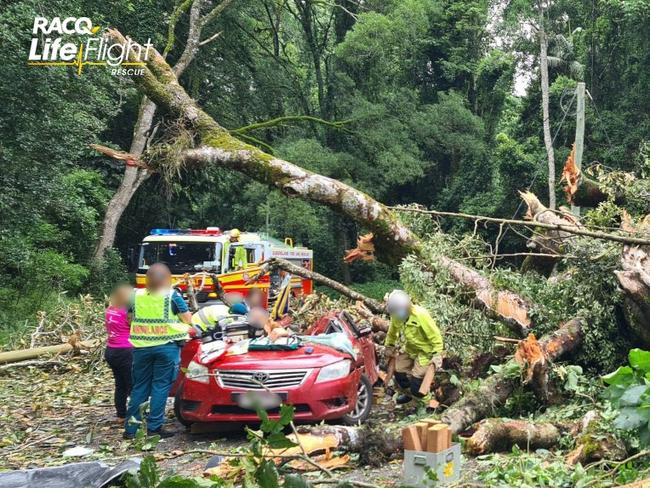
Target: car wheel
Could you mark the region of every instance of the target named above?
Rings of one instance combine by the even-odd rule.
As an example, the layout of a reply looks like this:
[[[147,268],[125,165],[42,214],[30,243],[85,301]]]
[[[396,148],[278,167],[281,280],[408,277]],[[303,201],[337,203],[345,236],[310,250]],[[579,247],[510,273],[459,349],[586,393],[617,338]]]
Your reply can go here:
[[[356,425],[365,421],[369,417],[372,406],[372,386],[369,379],[363,374],[360,379],[357,394],[357,400],[354,409],[349,413],[342,417],[342,422],[347,425]]]
[[[188,420],[183,417],[181,408],[182,402],[182,398],[183,382],[178,387],[174,399],[174,413],[176,418],[182,425],[186,427],[190,427],[194,422]]]

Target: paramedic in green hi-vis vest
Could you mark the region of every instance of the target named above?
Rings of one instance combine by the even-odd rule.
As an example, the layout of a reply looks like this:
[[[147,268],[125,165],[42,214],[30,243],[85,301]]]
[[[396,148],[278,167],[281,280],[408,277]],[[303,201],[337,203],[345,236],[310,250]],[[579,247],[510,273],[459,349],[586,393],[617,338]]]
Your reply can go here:
[[[149,400],[149,414],[147,420],[147,434],[169,437],[173,434],[162,429],[167,398],[178,371],[181,346],[194,332],[191,326],[191,314],[180,293],[172,288],[171,274],[169,269],[165,264],[155,263],[146,272],[146,289],[135,290],[132,306],[130,341],[134,347],[133,354],[132,379],[133,384],[127,412],[124,437],[128,439],[134,437],[139,427],[140,415],[140,405]]]

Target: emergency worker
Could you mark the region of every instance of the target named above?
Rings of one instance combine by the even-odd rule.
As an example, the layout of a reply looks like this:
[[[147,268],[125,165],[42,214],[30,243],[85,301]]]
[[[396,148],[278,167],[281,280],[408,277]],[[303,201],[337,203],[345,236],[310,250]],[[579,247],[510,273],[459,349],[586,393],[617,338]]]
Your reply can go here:
[[[229,306],[222,304],[217,304],[204,307],[200,309],[192,315],[191,322],[192,326],[203,332],[215,326],[218,322],[220,320],[230,315]]]
[[[134,438],[141,420],[140,406],[149,399],[149,413],[147,419],[147,433],[165,438],[175,434],[163,430],[165,408],[170,389],[177,375],[180,358],[180,348],[194,331],[190,326],[191,314],[180,293],[172,288],[171,274],[169,269],[165,264],[157,263],[149,267],[146,274],[146,289],[137,290],[134,295],[131,311],[130,341],[134,347],[132,376],[133,384],[126,417],[124,438],[129,439]]]
[[[230,267],[231,270],[237,270],[244,269],[248,265],[246,248],[243,246],[236,246],[231,266]],[[229,231],[229,238],[224,247],[224,254],[227,263],[230,258],[230,250],[231,244],[240,242],[241,232],[236,228]]]
[[[402,389],[411,392],[400,395],[397,399],[398,404],[406,403],[413,399],[411,395],[422,397],[419,391],[423,378],[430,364],[439,369],[442,364],[443,339],[436,323],[427,310],[420,306],[413,304],[407,293],[402,290],[394,290],[387,296],[387,310],[391,318],[390,326],[386,336],[385,343],[388,357],[395,358],[395,380]]]

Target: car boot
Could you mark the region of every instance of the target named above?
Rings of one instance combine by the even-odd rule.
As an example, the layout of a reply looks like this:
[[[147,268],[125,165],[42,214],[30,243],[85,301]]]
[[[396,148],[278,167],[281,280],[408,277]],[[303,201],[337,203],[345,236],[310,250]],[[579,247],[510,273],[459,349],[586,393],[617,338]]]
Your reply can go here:
[[[409,395],[404,393],[405,394],[400,394],[396,399],[396,404],[401,405],[409,403],[412,399],[413,398]]]
[[[147,430],[147,436],[158,436],[162,439],[165,439],[170,438],[176,435],[176,433],[160,428],[161,429],[153,430]]]

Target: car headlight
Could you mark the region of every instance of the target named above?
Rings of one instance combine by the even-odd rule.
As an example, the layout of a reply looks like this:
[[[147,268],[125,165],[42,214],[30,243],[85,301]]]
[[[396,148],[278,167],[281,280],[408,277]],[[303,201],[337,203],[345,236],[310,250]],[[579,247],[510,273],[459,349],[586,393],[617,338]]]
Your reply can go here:
[[[342,360],[330,365],[323,367],[320,371],[316,380],[316,383],[338,379],[342,378],[348,375],[350,371],[351,361],[349,360]]]
[[[194,361],[191,361],[188,366],[186,372],[186,379],[207,384],[209,383],[209,371],[207,367]]]

